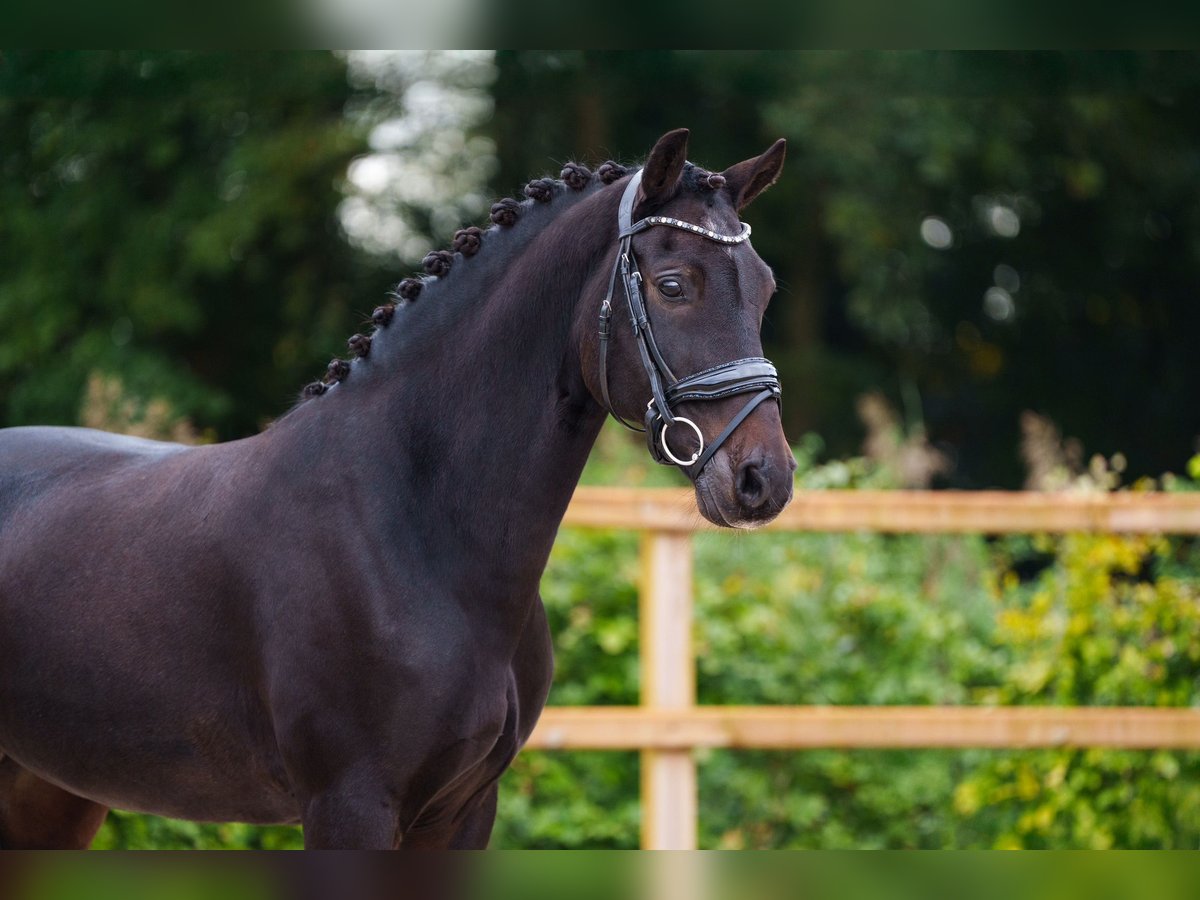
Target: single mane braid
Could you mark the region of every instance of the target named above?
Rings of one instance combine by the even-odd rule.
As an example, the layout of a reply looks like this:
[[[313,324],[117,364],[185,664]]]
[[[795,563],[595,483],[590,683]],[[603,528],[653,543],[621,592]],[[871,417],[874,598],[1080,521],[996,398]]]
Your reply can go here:
[[[568,162],[561,171],[560,177],[569,188],[576,191],[583,190],[591,181],[593,174],[591,170],[581,164],[574,162]]]
[[[558,187],[558,182],[553,179],[547,178],[542,178],[531,181],[524,188],[525,195],[531,199],[539,203],[548,203],[553,199]]]
[[[477,227],[473,226],[458,230],[455,234],[452,243],[452,250],[467,258],[473,256],[481,249],[483,230]]]
[[[617,181],[629,173],[629,169],[609,159],[598,168],[596,174],[604,184],[609,185]]]
[[[423,287],[423,283],[420,279],[412,278],[407,278],[400,281],[393,290],[391,295],[408,302],[414,302],[420,294]]]
[[[339,382],[348,376],[350,369],[350,364],[345,360],[339,358],[335,358],[328,364],[325,381],[329,383]]]
[[[490,218],[494,223],[502,227],[511,227],[516,224],[520,208],[520,202],[510,198],[506,198],[496,202],[490,209]]]
[[[427,274],[437,277],[444,276],[450,272],[454,256],[453,252],[446,250],[436,250],[429,253],[424,257],[422,265]]]
[[[371,320],[376,326],[382,328],[390,324],[394,315],[396,307],[395,303],[388,303],[378,307],[372,312]]]
[[[349,348],[354,355],[360,358],[366,357],[370,351],[372,340],[371,336],[362,334],[356,334],[350,338],[347,342]]]

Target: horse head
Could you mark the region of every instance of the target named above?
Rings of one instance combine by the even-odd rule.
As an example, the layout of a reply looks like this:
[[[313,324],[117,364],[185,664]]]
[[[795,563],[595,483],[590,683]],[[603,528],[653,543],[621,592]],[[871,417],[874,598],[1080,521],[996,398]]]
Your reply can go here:
[[[739,221],[739,212],[778,178],[785,157],[785,141],[779,140],[762,154],[714,174],[686,161],[688,130],[682,129],[666,133],[656,144],[642,169],[625,179],[619,212],[617,244],[602,298],[595,298],[601,313],[600,333],[592,353],[584,352],[585,376],[594,397],[619,419],[645,427],[649,450],[658,461],[679,466],[694,484],[699,510],[709,521],[722,526],[755,527],[773,519],[790,501],[795,462],[781,428],[779,382],[773,366],[763,357],[760,334],[764,313],[776,287],[772,272],[749,244],[749,227]]]

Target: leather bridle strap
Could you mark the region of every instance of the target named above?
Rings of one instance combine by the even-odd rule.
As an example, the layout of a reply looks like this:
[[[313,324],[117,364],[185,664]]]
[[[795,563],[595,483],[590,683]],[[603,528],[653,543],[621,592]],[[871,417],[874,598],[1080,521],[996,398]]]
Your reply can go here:
[[[770,389],[765,389],[752,398],[727,425],[714,441],[708,444],[695,463],[697,467],[696,471],[700,472],[725,441],[744,420],[763,402],[774,397],[778,400],[778,394]]]
[[[656,399],[662,398],[665,405],[659,373],[652,361],[652,356],[646,344],[646,336],[649,332],[649,325],[640,289],[641,276],[632,260],[631,249],[632,235],[637,232],[630,228],[632,209],[642,174],[639,169],[631,178],[622,196],[618,216],[619,241],[617,254],[605,299],[600,310],[599,337],[600,341],[599,364],[600,385],[605,406],[617,421],[630,430],[642,431],[617,413],[609,395],[607,367],[607,349],[611,330],[612,302],[618,278],[624,287],[628,303],[632,328],[644,368],[650,379],[652,393]],[[653,355],[662,359],[655,345]]]
[[[769,399],[780,399],[781,389],[776,368],[765,358],[747,358],[717,365],[681,379],[676,378],[657,347],[642,293],[642,279],[631,244],[633,235],[650,227],[663,226],[685,230],[724,244],[737,244],[749,239],[750,226],[743,224],[739,235],[724,235],[691,223],[663,216],[649,216],[634,224],[631,217],[643,173],[639,170],[630,179],[622,195],[618,212],[618,251],[599,318],[599,374],[602,397],[607,410],[626,428],[646,431],[648,448],[653,458],[660,463],[692,467],[698,474],[735,429],[762,403]],[[607,364],[608,345],[611,334],[612,305],[618,279],[624,288],[633,333],[641,361],[649,382],[652,396],[646,412],[644,430],[632,425],[616,412],[609,396]],[[707,448],[699,427],[689,419],[674,415],[671,405],[686,401],[713,400],[744,393],[755,394]],[[676,457],[667,444],[667,430],[676,423],[684,423],[694,431],[700,444],[689,461]]]
[[[769,388],[778,393],[779,385],[777,371],[769,361],[763,358],[746,358],[718,365],[702,371],[675,382],[667,391],[667,403],[674,404],[690,400],[713,400],[758,389]]]

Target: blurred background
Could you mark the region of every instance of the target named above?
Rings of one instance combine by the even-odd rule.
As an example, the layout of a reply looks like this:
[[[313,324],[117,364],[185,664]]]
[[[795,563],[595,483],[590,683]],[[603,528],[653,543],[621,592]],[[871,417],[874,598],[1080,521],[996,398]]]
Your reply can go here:
[[[1021,487],[1028,475],[1019,444],[1039,415],[1076,442],[1071,465],[1082,466],[1084,453],[1123,454],[1130,475],[1158,475],[1186,464],[1200,432],[1197,286],[1200,282],[1200,62],[1193,54],[645,52],[349,54],[4,54],[0,71],[0,425],[78,422],[84,404],[118,391],[135,405],[152,402],[218,440],[243,436],[281,412],[396,280],[464,223],[484,220],[490,202],[571,159],[637,161],[665,129],[687,124],[696,161],[719,169],[760,151],[781,134],[791,141],[785,177],[750,210],[756,246],[777,272],[780,289],[766,324],[766,350],[783,371],[789,434],[818,433],[834,457],[860,451],[868,418],[891,415],[909,438],[926,439],[934,451],[905,478],[963,487]]]
[[[251,435],[284,411],[395,283],[464,224],[484,222],[491,202],[571,160],[637,162],[664,130],[691,127],[693,159],[717,171],[788,137],[785,176],[745,214],[780,286],[765,323],[764,345],[783,375],[785,426],[801,463],[800,486],[1194,490],[1200,475],[1200,56],[1189,53],[655,51],[267,53],[4,53],[0,58],[0,425],[81,424],[192,442]],[[1021,539],[706,535],[696,539],[701,703],[1129,703],[1193,705],[1200,671],[1200,595],[1195,541],[1081,537]],[[702,846],[1195,846],[1200,840],[1200,762],[1193,753],[827,752],[793,754],[715,752],[702,761]],[[559,646],[555,703],[637,702],[636,535],[563,532],[543,590]],[[637,846],[637,760],[634,754],[525,754],[506,779],[496,843],[505,846]],[[100,846],[295,846],[296,831],[180,823],[113,814]],[[677,484],[617,431],[606,431],[585,479],[592,483]]]

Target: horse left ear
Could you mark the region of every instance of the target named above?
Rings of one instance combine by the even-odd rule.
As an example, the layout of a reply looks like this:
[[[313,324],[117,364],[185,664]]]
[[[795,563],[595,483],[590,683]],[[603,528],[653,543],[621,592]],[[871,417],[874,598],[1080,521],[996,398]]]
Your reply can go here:
[[[786,141],[781,138],[762,154],[734,165],[722,173],[726,180],[726,189],[734,200],[735,207],[740,210],[751,203],[756,197],[777,180],[782,170],[785,157]]]
[[[684,127],[664,134],[656,143],[642,169],[642,179],[638,198],[640,203],[659,205],[675,194],[685,165],[690,131]]]

